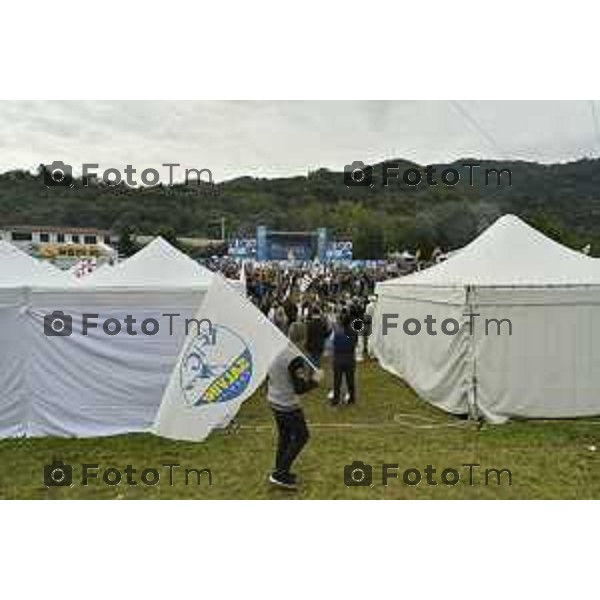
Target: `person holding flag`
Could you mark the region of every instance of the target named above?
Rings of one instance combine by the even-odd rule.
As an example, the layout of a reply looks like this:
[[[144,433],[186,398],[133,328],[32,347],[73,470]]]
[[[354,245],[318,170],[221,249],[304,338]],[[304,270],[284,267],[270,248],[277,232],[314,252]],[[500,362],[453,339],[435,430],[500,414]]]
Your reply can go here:
[[[292,464],[308,440],[308,431],[299,400],[300,396],[316,386],[321,377],[321,372],[311,375],[316,368],[295,344],[302,342],[304,327],[299,323],[292,324],[289,338],[246,298],[233,289],[221,275],[215,274],[211,287],[196,314],[197,328],[192,327],[184,340],[179,356],[174,365],[151,431],[157,435],[172,439],[201,442],[215,429],[226,427],[236,415],[244,401],[253,395],[268,375],[269,381],[267,398],[273,410],[279,434],[275,470],[268,479],[274,484],[290,488],[296,487],[296,478],[290,471]]]
[[[321,372],[311,375],[312,365],[291,345],[278,355],[268,372],[268,380],[267,399],[273,412],[278,432],[278,439],[274,472],[269,475],[269,482],[278,486],[293,489],[297,487],[297,476],[291,472],[292,465],[308,441],[309,437],[308,429],[302,408],[300,396],[317,387]],[[289,328],[288,336],[293,345],[302,346],[304,335],[304,326],[298,322],[293,322]]]

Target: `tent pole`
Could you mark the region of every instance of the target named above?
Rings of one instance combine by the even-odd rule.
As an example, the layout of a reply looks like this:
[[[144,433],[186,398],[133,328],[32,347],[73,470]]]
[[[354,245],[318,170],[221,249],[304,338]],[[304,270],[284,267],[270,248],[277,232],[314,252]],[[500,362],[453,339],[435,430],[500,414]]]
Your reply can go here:
[[[469,420],[480,421],[481,415],[478,406],[477,394],[478,390],[477,369],[475,352],[474,329],[472,321],[469,321],[469,331],[468,354],[470,366],[469,391]],[[470,285],[465,285],[466,304],[469,315],[474,315],[473,297],[474,293],[474,286]]]

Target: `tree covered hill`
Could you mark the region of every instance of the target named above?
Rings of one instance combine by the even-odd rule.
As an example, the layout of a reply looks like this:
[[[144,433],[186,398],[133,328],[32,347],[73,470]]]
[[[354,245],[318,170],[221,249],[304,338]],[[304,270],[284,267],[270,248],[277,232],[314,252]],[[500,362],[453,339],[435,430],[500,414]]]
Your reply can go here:
[[[274,179],[243,177],[213,185],[201,184],[130,188],[124,184],[114,187],[95,182],[86,187],[77,179],[73,188],[58,187],[48,188],[43,184],[43,172],[12,171],[0,175],[0,225],[42,225],[96,227],[119,231],[129,227],[148,235],[168,228],[181,236],[218,237],[220,220],[225,218],[228,235],[252,235],[258,223],[285,230],[303,230],[323,226],[331,228],[338,239],[354,239],[356,255],[379,256],[386,250],[420,247],[426,252],[437,245],[449,249],[463,245],[501,214],[512,211],[554,238],[576,248],[592,242],[593,254],[600,255],[600,160],[587,159],[565,164],[542,165],[537,163],[481,161],[481,167],[474,169],[474,185],[469,185],[469,170],[461,165],[477,159],[466,159],[445,165],[435,165],[437,186],[428,185],[424,176],[419,186],[409,186],[400,180],[391,179],[387,187],[382,186],[382,165],[373,165],[373,185],[369,187],[346,187],[343,173],[322,169],[300,176]],[[442,185],[440,175],[445,167],[459,170],[461,178],[456,186]],[[502,173],[499,186],[493,173],[485,186],[485,169],[510,169],[512,185],[508,186],[508,176]],[[399,159],[400,170],[423,167]]]

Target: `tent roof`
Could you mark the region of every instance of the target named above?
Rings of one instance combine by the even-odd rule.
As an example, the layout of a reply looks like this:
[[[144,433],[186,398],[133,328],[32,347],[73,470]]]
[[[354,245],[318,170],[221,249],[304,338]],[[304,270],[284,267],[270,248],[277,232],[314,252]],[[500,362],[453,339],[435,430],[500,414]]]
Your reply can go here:
[[[70,279],[69,275],[47,262],[36,259],[19,249],[9,242],[0,239],[0,288],[24,286],[49,287],[64,286]]]
[[[419,285],[440,287],[473,285],[488,286],[540,286],[600,284],[600,261],[568,248],[550,239],[517,217],[509,214],[501,217],[473,241],[460,250],[455,252],[445,261],[424,270],[379,284],[383,288],[408,285]]]
[[[174,247],[161,237],[157,237],[134,255],[116,266],[102,268],[81,279],[81,287],[128,288],[176,289],[189,288],[205,288],[210,282],[214,274]]]

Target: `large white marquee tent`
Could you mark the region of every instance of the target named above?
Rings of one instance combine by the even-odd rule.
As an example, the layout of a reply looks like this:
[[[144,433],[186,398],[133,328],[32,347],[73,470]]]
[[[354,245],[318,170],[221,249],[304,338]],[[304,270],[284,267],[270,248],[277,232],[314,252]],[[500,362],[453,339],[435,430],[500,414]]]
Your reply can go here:
[[[600,261],[557,244],[513,215],[506,215],[498,220],[471,243],[444,262],[417,273],[378,284],[373,347],[382,366],[405,380],[423,398],[452,414],[479,414],[492,422],[501,422],[509,418],[558,418],[600,415]],[[425,325],[417,335],[407,335],[402,327],[406,319],[418,319],[422,324],[429,314],[436,320],[437,335],[428,335]],[[455,319],[462,325],[457,335],[444,335],[439,326],[446,319]],[[397,314],[396,327],[381,335],[383,314]],[[496,322],[490,321],[486,331],[486,320],[508,319],[513,327],[511,336],[506,321],[501,326],[499,335]],[[474,325],[472,336],[469,327],[470,320]],[[467,313],[479,314],[468,318]]]
[[[7,243],[0,244],[0,437],[24,435],[95,436],[147,430],[152,423],[185,335],[185,319],[194,317],[215,275],[158,237],[134,256],[114,267],[105,267],[79,280],[45,263],[36,260]],[[135,330],[139,331],[143,319],[157,319],[160,325],[158,333],[152,336],[108,335],[102,330],[102,322],[112,317],[123,323],[128,314],[136,319]],[[72,335],[64,338],[44,335],[44,317],[57,309],[72,318]],[[96,314],[99,327],[82,336],[83,313]]]

